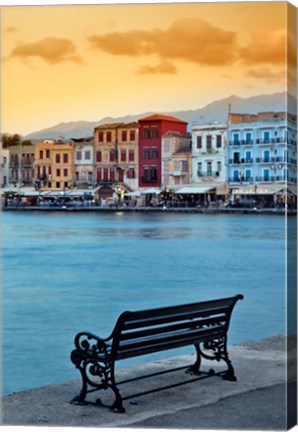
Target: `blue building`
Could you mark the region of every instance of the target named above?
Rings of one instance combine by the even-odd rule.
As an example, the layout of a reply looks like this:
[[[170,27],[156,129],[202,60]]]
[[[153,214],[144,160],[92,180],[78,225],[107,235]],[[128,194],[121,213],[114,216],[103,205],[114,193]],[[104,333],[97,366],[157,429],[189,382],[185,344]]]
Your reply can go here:
[[[297,178],[297,116],[292,115],[284,112],[265,112],[256,114],[229,114],[228,131],[227,164],[228,182],[233,194],[244,195],[254,194],[273,195],[276,203],[278,192],[288,187],[294,194]]]

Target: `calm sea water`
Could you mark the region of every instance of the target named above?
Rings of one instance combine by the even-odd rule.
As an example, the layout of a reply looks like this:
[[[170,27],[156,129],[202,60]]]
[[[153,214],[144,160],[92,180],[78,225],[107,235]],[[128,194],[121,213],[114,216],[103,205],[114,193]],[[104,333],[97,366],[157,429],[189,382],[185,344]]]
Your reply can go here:
[[[3,336],[2,369],[4,394],[80,377],[69,358],[75,333],[85,329],[104,337],[110,333],[117,317],[123,310],[132,310],[191,302],[243,293],[246,300],[237,303],[231,323],[229,343],[237,343],[271,336],[285,331],[285,219],[280,216],[176,214],[116,213],[92,213],[88,214],[58,213],[28,213],[9,212],[2,214],[3,284]],[[143,362],[155,358],[147,356],[133,361]],[[167,352],[168,357],[176,353]]]

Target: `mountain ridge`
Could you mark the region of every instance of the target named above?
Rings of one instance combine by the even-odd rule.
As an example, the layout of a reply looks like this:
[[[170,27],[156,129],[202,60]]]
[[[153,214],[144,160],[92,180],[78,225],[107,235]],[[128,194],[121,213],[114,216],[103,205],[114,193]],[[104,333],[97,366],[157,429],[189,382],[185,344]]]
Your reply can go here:
[[[61,122],[56,125],[33,132],[23,137],[23,139],[29,140],[56,139],[62,136],[67,140],[71,138],[80,138],[93,136],[94,127],[107,123],[127,123],[139,120],[141,118],[158,112],[162,114],[175,116],[187,122],[189,130],[193,124],[198,124],[214,122],[226,122],[227,120],[229,111],[239,113],[254,113],[268,111],[286,111],[286,98],[288,98],[287,111],[293,114],[297,113],[297,101],[295,97],[284,92],[267,95],[260,95],[243,98],[236,95],[232,95],[226,98],[213,101],[201,108],[189,110],[179,110],[162,112],[156,111],[151,111],[143,113],[122,116],[118,117],[106,116],[99,120],[95,121],[78,120],[78,121]]]

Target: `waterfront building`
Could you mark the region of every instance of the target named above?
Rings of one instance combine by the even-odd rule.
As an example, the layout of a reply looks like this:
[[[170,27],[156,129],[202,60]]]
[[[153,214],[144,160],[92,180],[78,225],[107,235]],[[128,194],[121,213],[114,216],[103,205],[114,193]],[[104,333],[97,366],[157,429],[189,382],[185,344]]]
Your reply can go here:
[[[0,187],[3,188],[8,185],[9,181],[9,149],[4,149],[1,141],[0,146],[0,168],[1,166],[0,173]]]
[[[95,181],[98,188],[98,197],[103,198],[117,194],[119,199],[122,199],[125,192],[137,189],[138,183],[138,125],[136,121],[129,123],[113,123],[97,126],[94,130],[94,143],[95,159],[94,163],[95,175]]]
[[[192,172],[192,157],[191,138],[191,134],[185,134],[178,132],[169,131],[164,135],[162,137],[162,150],[161,154],[162,158],[161,175],[161,182],[163,187],[171,189],[176,186],[179,187],[179,185],[188,184],[191,182]]]
[[[297,180],[297,116],[292,115],[284,112],[263,112],[256,114],[243,114],[229,113],[228,136],[228,150],[227,154],[228,170],[228,175],[230,186],[233,189],[246,186],[249,189],[254,189],[255,194],[261,191],[278,191],[284,185],[295,185]]]
[[[32,186],[34,182],[34,161],[35,145],[31,144],[20,143],[20,144],[9,147],[9,183],[20,186]]]
[[[35,185],[37,189],[48,190],[57,190],[64,191],[67,189],[72,189],[74,185],[74,143],[65,143],[63,139],[59,139],[57,140],[44,140],[35,144]]]
[[[213,124],[195,125],[192,128],[192,134],[193,174],[192,178],[194,183],[214,182],[221,183],[225,183],[227,180],[226,155],[227,137],[227,127],[226,123],[211,123]]]
[[[74,148],[74,175],[75,173],[74,182],[74,186],[81,188],[88,188],[94,185],[94,139],[92,136],[87,138],[72,138],[70,141]]]
[[[139,120],[139,187],[144,188],[159,188],[162,184],[162,137],[168,132],[178,132],[185,135],[187,132],[187,122],[171,116],[155,114]]]

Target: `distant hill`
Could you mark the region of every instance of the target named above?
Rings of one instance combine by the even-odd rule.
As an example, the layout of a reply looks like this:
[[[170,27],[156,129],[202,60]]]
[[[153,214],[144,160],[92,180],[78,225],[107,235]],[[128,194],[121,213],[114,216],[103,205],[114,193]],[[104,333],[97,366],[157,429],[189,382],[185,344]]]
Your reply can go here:
[[[188,128],[190,131],[193,124],[200,124],[218,121],[223,122],[227,121],[229,107],[233,113],[255,113],[265,111],[286,111],[285,102],[287,93],[283,92],[270,95],[260,95],[247,98],[243,98],[233,95],[227,98],[215,101],[202,108],[191,110],[164,112],[155,111],[163,114],[170,115],[180,118],[188,123]],[[125,123],[134,121],[154,113],[153,111],[139,114],[120,117],[105,117],[97,121],[84,121],[64,122],[48,128],[27,135],[23,138],[33,141],[43,139],[56,139],[62,136],[67,140],[71,138],[80,138],[92,136],[94,128],[99,125],[107,123],[123,122]],[[297,99],[288,94],[288,111],[294,115],[297,111]]]

